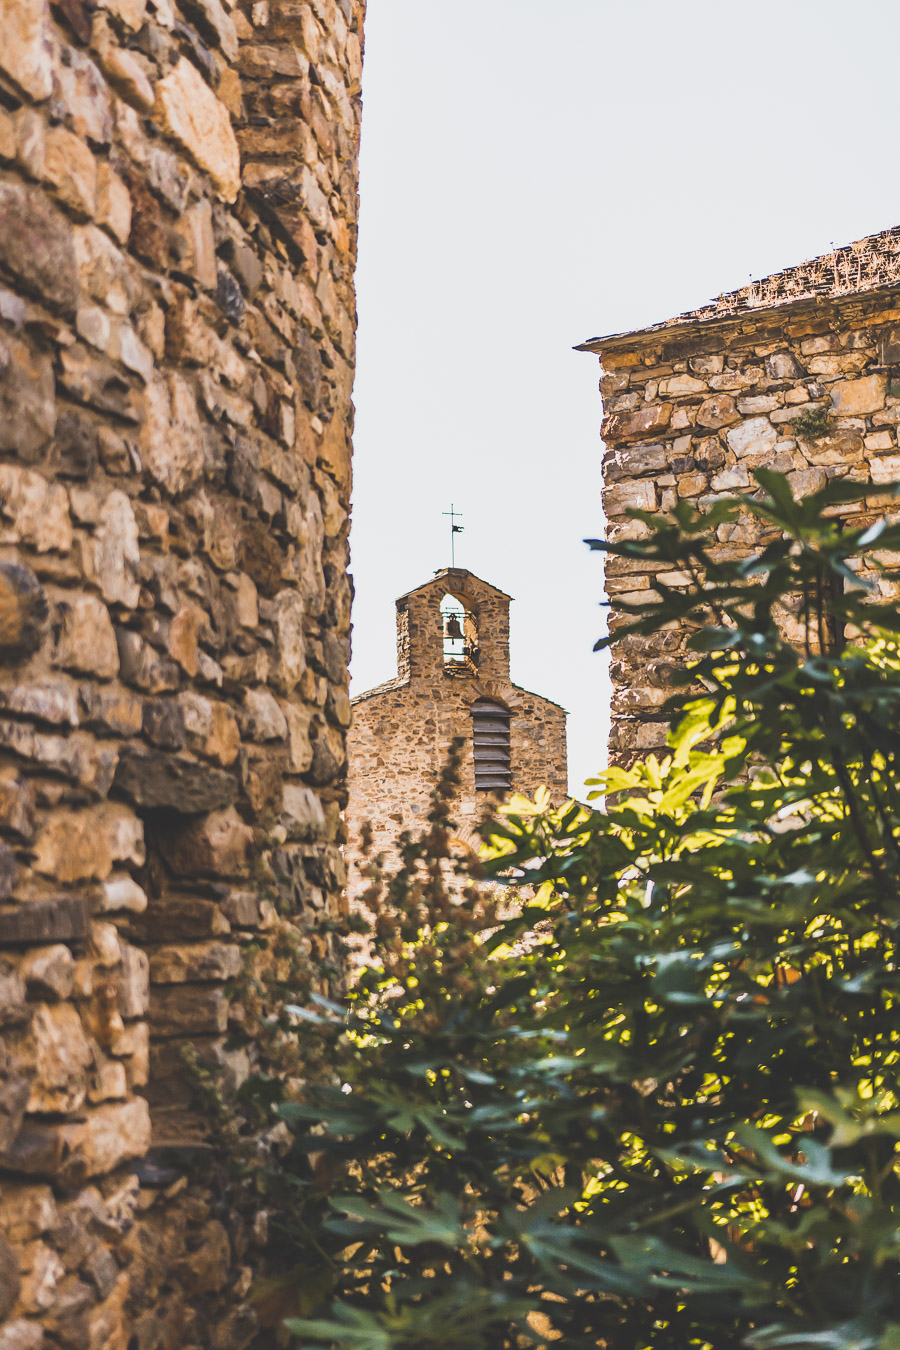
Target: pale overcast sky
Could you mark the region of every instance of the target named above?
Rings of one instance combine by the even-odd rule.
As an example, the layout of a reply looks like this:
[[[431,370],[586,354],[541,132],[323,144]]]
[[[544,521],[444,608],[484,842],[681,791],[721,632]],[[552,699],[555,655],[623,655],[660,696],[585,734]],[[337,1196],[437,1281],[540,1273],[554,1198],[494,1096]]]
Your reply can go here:
[[[897,87],[900,11],[894,0],[470,0],[369,0],[364,78],[359,351],[352,560],[355,583],[353,692],[359,692],[395,674],[394,599],[450,563],[447,524],[441,516],[453,500],[465,519],[456,561],[512,595],[512,678],[569,708],[570,777],[575,792],[605,761],[607,687],[604,662],[591,648],[601,629],[601,562],[581,541],[602,531],[600,403],[597,359],[571,350],[587,337],[642,327],[810,256],[900,222]]]

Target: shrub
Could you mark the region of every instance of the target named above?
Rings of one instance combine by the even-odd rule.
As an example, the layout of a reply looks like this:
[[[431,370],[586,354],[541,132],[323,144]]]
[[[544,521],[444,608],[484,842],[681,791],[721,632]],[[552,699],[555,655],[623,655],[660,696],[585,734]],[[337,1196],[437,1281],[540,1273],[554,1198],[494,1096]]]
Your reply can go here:
[[[302,1345],[357,1350],[494,1350],[561,1344],[568,1350],[720,1350],[724,1347],[895,1350],[900,1346],[900,1036],[897,946],[900,929],[900,616],[861,587],[851,561],[900,547],[900,528],[881,522],[843,531],[825,512],[859,486],[834,484],[798,503],[781,475],[757,471],[763,494],[722,501],[704,516],[682,503],[668,520],[642,515],[649,537],[594,547],[690,574],[692,583],[632,605],[614,640],[676,621],[692,628],[692,663],[672,704],[671,754],[601,775],[594,786],[606,809],[515,800],[487,830],[488,856],[476,866],[452,846],[453,766],[439,785],[424,838],[403,837],[403,868],[375,888],[378,904],[371,959],[346,1001],[310,1001],[286,1014],[330,1068],[279,1110],[293,1137],[278,1173],[284,1241],[297,1259],[289,1282],[305,1314],[287,1323]],[[758,557],[720,557],[715,528],[747,511],[772,527]],[[778,619],[791,606],[803,632],[799,646],[783,640]]]

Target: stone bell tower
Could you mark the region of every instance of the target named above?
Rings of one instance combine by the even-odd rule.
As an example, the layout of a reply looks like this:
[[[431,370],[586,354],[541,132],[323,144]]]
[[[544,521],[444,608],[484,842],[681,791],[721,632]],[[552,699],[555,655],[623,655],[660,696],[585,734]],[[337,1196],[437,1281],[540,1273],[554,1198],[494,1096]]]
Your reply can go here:
[[[354,869],[362,823],[372,823],[375,849],[389,853],[400,831],[422,820],[453,738],[461,737],[465,745],[460,797],[455,816],[463,835],[470,830],[493,794],[532,793],[544,785],[561,801],[567,794],[566,711],[557,704],[521,688],[510,679],[509,596],[466,570],[450,567],[396,600],[398,677],[355,698],[348,743],[349,795],[347,817],[351,893],[360,885]]]

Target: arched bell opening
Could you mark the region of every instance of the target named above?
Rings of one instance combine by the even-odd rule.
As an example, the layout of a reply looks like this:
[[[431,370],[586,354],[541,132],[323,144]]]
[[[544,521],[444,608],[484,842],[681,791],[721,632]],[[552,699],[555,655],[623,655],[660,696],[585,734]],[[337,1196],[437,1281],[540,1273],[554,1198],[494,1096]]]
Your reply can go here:
[[[460,598],[449,593],[443,597],[440,605],[443,645],[443,658],[445,673],[452,675],[476,673],[478,661],[478,630],[476,616]]]

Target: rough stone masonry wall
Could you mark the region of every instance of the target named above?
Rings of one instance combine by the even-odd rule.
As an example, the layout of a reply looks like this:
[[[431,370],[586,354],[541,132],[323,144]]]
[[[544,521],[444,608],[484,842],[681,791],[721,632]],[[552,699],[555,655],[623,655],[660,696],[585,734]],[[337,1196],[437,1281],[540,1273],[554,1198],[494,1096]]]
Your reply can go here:
[[[358,846],[363,824],[372,825],[374,853],[384,853],[391,864],[398,861],[396,842],[401,831],[424,823],[431,793],[445,764],[452,739],[459,737],[464,743],[460,788],[453,812],[460,838],[469,839],[481,817],[496,798],[475,788],[471,705],[479,698],[497,699],[511,710],[510,739],[513,792],[532,796],[540,786],[549,786],[554,800],[562,803],[567,797],[566,712],[559,705],[517,686],[510,680],[509,597],[471,574],[459,569],[446,572],[397,601],[399,678],[353,699],[353,722],[349,739],[349,806],[346,814],[348,838],[347,856],[351,895],[357,895],[366,885],[358,870],[361,858]],[[479,650],[477,673],[448,673],[444,663],[441,601],[449,591],[476,618]]]
[[[224,984],[237,970],[242,945],[274,915],[253,886],[261,873],[284,907],[334,917],[340,907],[350,589],[347,565],[362,0],[0,0],[0,1326],[0,1350],[148,1350],[246,1346],[256,1333],[243,1303],[255,1257],[222,1200],[141,1161],[151,1145],[197,1142],[178,1051],[189,1040],[240,1079],[250,1058],[217,1050],[230,1018]]]
[[[589,344],[601,354],[606,443],[604,505],[612,538],[643,533],[645,526],[625,518],[626,509],[668,510],[681,498],[703,506],[723,495],[754,488],[751,471],[761,465],[786,473],[796,494],[817,491],[831,476],[860,480],[859,500],[839,509],[854,525],[883,516],[890,499],[877,486],[900,478],[900,298],[895,287],[868,294],[795,303],[788,306]],[[610,746],[612,757],[625,760],[665,744],[666,721],[659,709],[672,690],[671,675],[684,658],[686,633],[675,628],[647,637],[631,636],[613,649],[613,723]],[[653,590],[654,572],[641,562],[610,557],[605,571],[613,629],[627,620],[615,607],[619,597],[639,601]],[[742,557],[760,549],[770,538],[763,523],[748,518],[718,528],[718,556]],[[798,419],[818,410],[831,418],[828,434],[813,438],[797,432]],[[897,596],[897,583],[875,577],[882,599]],[[795,618],[784,615],[786,631],[801,635]],[[679,574],[662,572],[668,584],[678,586]]]

